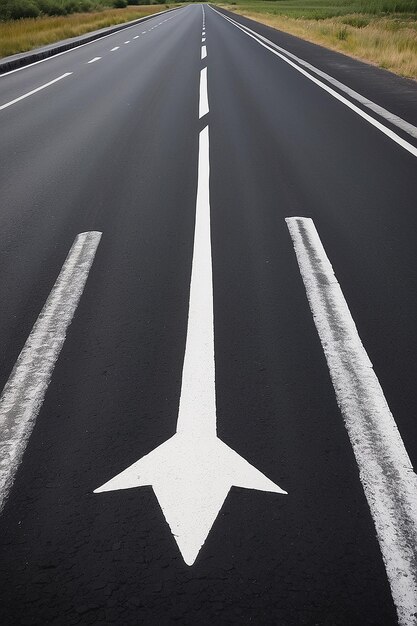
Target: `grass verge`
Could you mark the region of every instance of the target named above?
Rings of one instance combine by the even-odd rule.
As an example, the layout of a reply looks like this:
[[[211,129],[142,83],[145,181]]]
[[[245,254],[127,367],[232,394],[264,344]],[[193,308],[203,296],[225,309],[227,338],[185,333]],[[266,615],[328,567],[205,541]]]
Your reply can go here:
[[[67,16],[28,18],[12,21],[0,22],[0,58],[17,53],[26,51],[65,39],[77,36],[102,28],[118,24],[156,13],[165,9],[171,5],[146,5],[132,6],[122,9],[111,9],[90,13],[75,13]]]
[[[224,2],[221,6],[244,16],[307,40],[374,64],[406,77],[417,79],[417,2],[413,0],[341,0],[337,4],[332,0],[309,0],[308,5],[305,0],[297,0],[243,1]]]

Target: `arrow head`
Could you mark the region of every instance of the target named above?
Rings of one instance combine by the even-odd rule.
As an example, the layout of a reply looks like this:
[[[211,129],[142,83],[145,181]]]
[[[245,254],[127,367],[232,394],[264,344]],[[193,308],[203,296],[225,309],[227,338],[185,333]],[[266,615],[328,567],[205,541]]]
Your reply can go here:
[[[287,493],[215,436],[197,437],[178,433],[96,490],[95,493],[152,485],[164,515],[185,561],[189,565],[193,564],[232,486],[254,489],[282,494]]]

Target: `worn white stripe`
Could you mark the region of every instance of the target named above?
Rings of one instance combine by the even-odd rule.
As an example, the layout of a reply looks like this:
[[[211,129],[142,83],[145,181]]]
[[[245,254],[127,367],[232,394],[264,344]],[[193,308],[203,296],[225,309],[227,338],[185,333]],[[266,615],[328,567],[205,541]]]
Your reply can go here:
[[[140,38],[139,37],[139,35],[137,35],[133,38],[136,39]]]
[[[201,59],[202,59],[206,58],[207,54],[207,50],[205,44],[203,47],[202,45],[201,54]]]
[[[68,72],[51,81],[19,97],[0,106],[0,110],[5,109],[22,100],[42,90],[59,81],[68,76],[72,75],[72,72]]]
[[[313,76],[286,56],[274,49],[269,45],[260,40],[258,35],[254,35],[242,28],[241,25],[216,11],[218,14],[255,41],[260,45],[281,59],[333,97],[349,108],[396,143],[415,157],[417,157],[417,148],[399,136],[399,135],[371,116],[349,100],[321,81]],[[213,7],[209,7],[214,11]]]
[[[103,57],[95,57],[86,63],[90,64],[93,63],[101,59]]]
[[[373,518],[400,624],[404,626],[415,626],[417,613],[417,478],[375,372],[362,343],[346,302],[312,220],[307,218],[293,217],[286,220],[290,232],[314,321],[324,350],[337,399],[353,448],[358,466],[361,480]]]
[[[67,329],[72,319],[85,285],[101,236],[100,232],[86,232],[77,236],[51,292],[19,356],[0,398],[0,512],[10,489],[43,401],[56,362],[64,342]]]
[[[116,46],[110,50],[113,51],[111,52],[115,51],[119,49],[119,46]]]
[[[209,112],[208,96],[207,83],[207,69],[206,67],[201,70],[200,77],[200,84],[199,107],[199,117],[201,118]]]

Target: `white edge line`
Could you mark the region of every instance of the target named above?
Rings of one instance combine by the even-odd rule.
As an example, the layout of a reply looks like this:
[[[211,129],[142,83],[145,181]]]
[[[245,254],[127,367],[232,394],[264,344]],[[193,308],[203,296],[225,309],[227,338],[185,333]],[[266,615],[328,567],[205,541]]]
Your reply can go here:
[[[328,82],[365,106],[405,132],[417,139],[417,127],[400,117],[372,101],[339,81],[323,71],[319,69],[273,42],[245,25],[238,24],[244,29],[253,34],[277,50],[283,53],[304,67],[315,73]],[[223,16],[228,18],[233,23],[239,24],[227,16]]]
[[[294,217],[286,219],[313,317],[326,358],[336,396],[355,455],[361,480],[374,522],[399,621],[402,626],[415,626],[417,609],[417,478],[394,419],[372,365],[363,345],[341,289],[312,220],[308,218]]]
[[[88,45],[96,43],[106,38],[116,35],[120,35],[120,30],[115,32],[104,35],[103,36],[70,49],[61,52],[51,56],[18,68],[16,68],[7,72],[0,74],[0,79],[5,77],[16,72],[28,69],[43,62],[51,60],[56,58],[60,56],[79,49]],[[146,19],[150,20],[159,15],[163,13],[171,12],[174,9],[169,9],[155,14],[149,19],[149,16],[145,16],[137,21],[130,26],[121,30],[127,30],[131,28],[135,28],[142,21]],[[174,10],[180,11],[183,7]]]
[[[68,72],[53,80],[31,91],[26,93],[19,97],[0,106],[0,111],[7,108],[16,103],[38,92],[59,81],[68,76],[72,75],[72,72]]]
[[[71,248],[47,300],[19,356],[0,397],[0,511],[2,510],[42,404],[57,360],[66,337],[67,329],[72,320],[85,286],[101,236],[100,232],[93,231],[79,234]]]
[[[322,89],[338,100],[380,131],[415,157],[417,157],[417,148],[402,138],[393,131],[389,129],[380,122],[365,112],[353,103],[316,78],[285,56],[260,40],[255,36],[245,30],[239,25],[227,17],[218,12],[214,8],[209,7],[214,11],[244,33],[246,35],[254,40],[260,45],[281,59]]]

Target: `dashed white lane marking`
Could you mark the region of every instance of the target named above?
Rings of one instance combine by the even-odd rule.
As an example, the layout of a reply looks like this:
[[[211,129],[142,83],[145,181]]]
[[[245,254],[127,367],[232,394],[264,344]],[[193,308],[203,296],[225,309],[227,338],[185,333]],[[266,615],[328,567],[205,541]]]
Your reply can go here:
[[[101,37],[96,40],[90,41],[70,49],[61,52],[49,57],[42,59],[21,67],[16,68],[7,72],[5,72],[0,75],[0,80],[11,74],[25,70],[27,70],[36,65],[49,61],[58,57],[78,50],[86,46],[92,45],[106,38],[120,35],[120,31],[114,33],[110,33]],[[132,28],[136,28],[138,25],[138,23],[130,25],[125,29],[126,31]],[[146,20],[146,16],[138,21],[140,22]],[[160,13],[156,13],[154,17],[159,14],[167,11],[161,11]],[[177,16],[173,16],[169,18],[169,20]]]
[[[203,43],[207,40],[206,39],[204,36],[202,39],[202,43]]]
[[[201,59],[202,59],[206,58],[207,54],[207,51],[206,46],[202,46],[201,53]]]
[[[94,57],[94,58],[87,62],[87,64],[91,64],[95,62],[96,62],[102,58],[103,57]]]
[[[101,236],[100,232],[86,232],[77,236],[51,292],[19,356],[0,398],[0,511],[3,506],[20,462],[44,399],[54,367],[63,345],[68,327],[72,319],[85,286]]]
[[[187,565],[193,565],[232,486],[243,487],[282,494],[286,493],[217,437],[216,412],[213,293],[210,223],[209,176],[209,135],[207,126],[200,132],[196,216],[186,344],[183,366],[180,401],[176,434],[147,455],[97,489],[95,493],[152,485],[162,511]]]
[[[115,51],[119,49],[119,46],[116,46],[110,50],[113,51],[111,52]]]
[[[147,32],[148,31],[143,31],[142,34],[146,34]]]
[[[207,69],[206,67],[201,70],[200,75],[200,80],[199,103],[199,117],[201,118],[209,112],[208,96],[207,81]]]
[[[73,74],[71,72],[67,72],[53,80],[48,82],[49,83],[44,84],[39,87],[16,98],[0,106],[0,111],[7,108],[20,101],[40,91],[61,80]]]
[[[139,37],[139,35],[137,35],[133,38],[136,39],[140,38]]]
[[[128,40],[124,42],[125,45],[130,43],[130,40]]]
[[[245,30],[241,25],[218,12],[213,7],[209,8],[214,11],[244,33],[246,35],[254,40],[260,45],[281,59],[319,87],[328,93],[343,104],[376,128],[415,157],[417,157],[417,148],[405,140],[354,104],[342,95],[316,78],[285,56],[273,48],[269,43],[267,44],[260,40],[258,35],[253,35]],[[390,113],[391,117],[387,117],[388,121],[393,122],[393,117]],[[384,109],[380,108],[381,112]]]
[[[373,367],[363,346],[341,289],[312,220],[305,218],[293,217],[286,220],[293,242],[301,274],[316,327],[323,347],[337,399],[353,448],[359,469],[360,477],[375,525],[400,625],[415,626],[417,611],[417,478]]]

